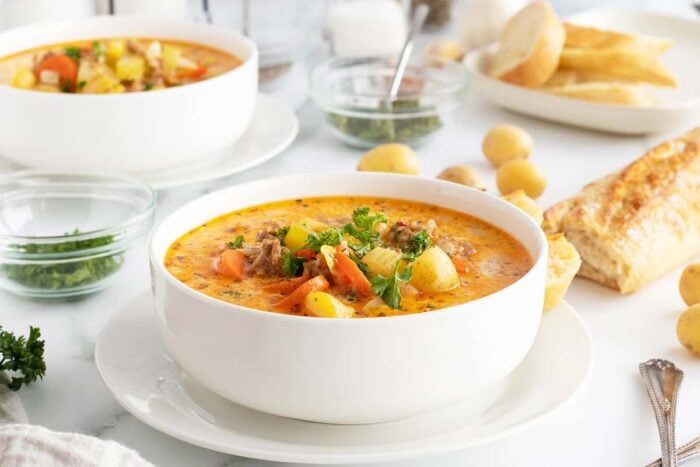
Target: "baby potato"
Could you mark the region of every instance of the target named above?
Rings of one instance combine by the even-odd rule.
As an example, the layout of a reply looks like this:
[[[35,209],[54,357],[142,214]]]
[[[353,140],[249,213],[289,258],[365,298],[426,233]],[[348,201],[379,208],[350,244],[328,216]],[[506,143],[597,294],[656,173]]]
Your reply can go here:
[[[679,290],[682,298],[687,305],[690,306],[700,303],[700,263],[695,263],[686,267],[681,276],[679,284]]]
[[[543,211],[541,207],[537,205],[535,201],[531,198],[522,190],[517,190],[502,196],[502,198],[519,208],[527,214],[539,225],[543,223]]]
[[[700,357],[700,304],[696,304],[691,306],[685,311],[681,315],[677,323],[676,331],[678,339],[683,346],[695,355]]]
[[[369,151],[362,156],[357,167],[358,171],[381,172],[398,173],[402,174],[415,175],[419,175],[419,163],[417,155],[409,146],[398,143],[391,143],[378,146]]]
[[[558,233],[547,236],[549,249],[548,252],[548,261],[545,294],[544,310],[547,311],[557,306],[562,300],[572,281],[579,269],[582,261],[578,252],[574,246],[565,238],[563,234]]]
[[[536,165],[529,161],[528,160],[513,160],[499,167],[496,178],[498,189],[503,196],[517,190],[523,190],[526,195],[534,199],[538,198],[544,191],[546,186],[546,178]]]
[[[410,283],[419,290],[427,292],[440,292],[450,290],[459,285],[459,279],[457,271],[451,259],[442,249],[437,246],[432,246],[424,251],[413,263],[413,271]]]
[[[534,144],[531,136],[525,130],[513,125],[503,124],[492,128],[485,135],[482,145],[482,150],[486,158],[494,165],[498,167],[510,161],[520,159],[527,159],[531,153]]]
[[[445,169],[436,177],[439,179],[448,181],[464,185],[478,189],[482,191],[486,191],[486,188],[479,173],[468,165],[456,165]]]

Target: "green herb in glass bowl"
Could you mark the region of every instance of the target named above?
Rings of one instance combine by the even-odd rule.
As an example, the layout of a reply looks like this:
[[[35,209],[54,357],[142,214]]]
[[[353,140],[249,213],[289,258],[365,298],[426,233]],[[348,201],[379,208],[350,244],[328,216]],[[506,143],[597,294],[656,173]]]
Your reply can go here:
[[[29,289],[38,289],[59,290],[88,288],[118,271],[123,263],[123,253],[114,254],[109,251],[84,257],[51,260],[47,257],[63,254],[73,254],[88,250],[103,249],[114,242],[112,235],[83,240],[69,240],[57,243],[31,243],[19,245],[13,245],[17,251],[21,251],[29,255],[46,255],[46,259],[40,264],[32,264],[12,263],[0,265],[0,275],[5,278]],[[80,232],[76,229],[73,233],[66,233],[66,237],[78,236]]]

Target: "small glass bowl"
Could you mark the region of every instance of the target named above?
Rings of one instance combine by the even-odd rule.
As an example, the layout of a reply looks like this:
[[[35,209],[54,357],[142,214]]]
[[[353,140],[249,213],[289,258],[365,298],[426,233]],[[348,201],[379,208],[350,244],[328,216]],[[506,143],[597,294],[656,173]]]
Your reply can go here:
[[[397,98],[388,103],[388,95],[396,64],[396,57],[341,57],[329,59],[315,66],[311,73],[311,94],[315,102],[326,114],[326,121],[332,131],[341,141],[356,147],[369,148],[380,144],[397,142],[415,146],[422,144],[442,128],[451,111],[460,104],[465,88],[465,72],[460,64],[446,60],[432,59],[427,63],[420,60],[409,61]]]
[[[127,251],[134,241],[150,230],[153,223],[155,204],[155,193],[146,185],[129,177],[91,173],[69,173],[57,171],[31,170],[16,173],[0,179],[0,288],[22,296],[40,299],[72,299],[93,293],[107,286],[127,260]]]

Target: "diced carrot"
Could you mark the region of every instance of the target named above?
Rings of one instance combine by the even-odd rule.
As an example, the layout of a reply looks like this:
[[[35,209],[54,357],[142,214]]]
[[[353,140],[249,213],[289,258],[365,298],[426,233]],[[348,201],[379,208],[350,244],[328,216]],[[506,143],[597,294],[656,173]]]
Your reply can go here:
[[[337,250],[334,255],[335,262],[335,266],[338,270],[340,274],[344,275],[356,292],[362,296],[369,296],[373,294],[370,282],[354,261],[347,255],[341,251]]]
[[[245,257],[243,253],[237,250],[226,249],[218,259],[215,267],[217,272],[238,281],[242,280],[244,276],[245,261]]]
[[[208,69],[209,68],[205,66],[201,66],[188,74],[188,77],[192,79],[200,79],[207,73]]]
[[[293,292],[298,287],[309,279],[309,275],[305,275],[291,279],[272,283],[262,286],[261,289],[267,291],[272,292],[276,292],[286,294]]]
[[[328,289],[330,285],[324,276],[320,275],[308,280],[298,287],[289,295],[277,302],[274,306],[275,308],[285,310],[291,310],[296,306],[304,302],[307,295],[316,291],[324,291]]]
[[[315,258],[316,256],[316,252],[310,249],[301,249],[294,253],[295,257],[303,258],[307,260],[311,260]]]
[[[54,55],[50,55],[43,59],[36,69],[37,78],[40,78],[41,72],[45,70],[50,70],[56,72],[59,76],[61,84],[74,85],[77,77],[77,65],[74,60],[65,55],[56,54]]]
[[[451,259],[458,273],[461,274],[467,273],[469,271],[470,263],[466,257],[462,256],[453,256]]]

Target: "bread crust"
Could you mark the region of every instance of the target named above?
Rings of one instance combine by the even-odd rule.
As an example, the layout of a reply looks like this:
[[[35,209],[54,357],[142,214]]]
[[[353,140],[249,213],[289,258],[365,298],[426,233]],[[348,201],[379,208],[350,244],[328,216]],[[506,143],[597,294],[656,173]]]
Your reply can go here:
[[[553,75],[559,64],[559,59],[564,45],[565,37],[564,28],[550,5],[545,2],[535,2],[527,7],[542,7],[546,13],[543,27],[535,44],[527,57],[514,67],[500,74],[494,75],[497,79],[517,85],[528,87],[535,87],[543,84]],[[511,21],[518,19],[516,15]]]
[[[543,227],[547,233],[563,233],[579,252],[583,261],[579,274],[623,293],[634,292],[676,266],[700,254],[700,127],[682,136],[659,144],[623,170],[586,185],[579,194],[552,207],[546,212]]]

